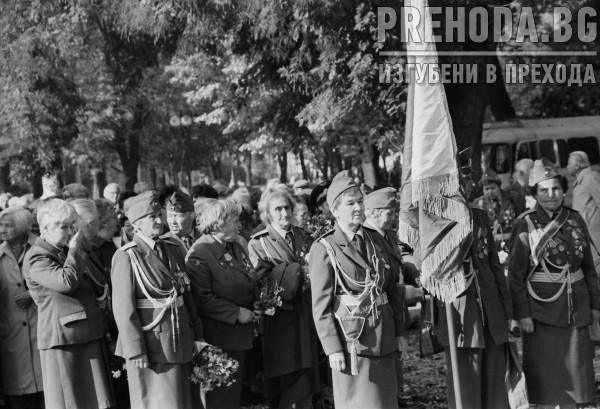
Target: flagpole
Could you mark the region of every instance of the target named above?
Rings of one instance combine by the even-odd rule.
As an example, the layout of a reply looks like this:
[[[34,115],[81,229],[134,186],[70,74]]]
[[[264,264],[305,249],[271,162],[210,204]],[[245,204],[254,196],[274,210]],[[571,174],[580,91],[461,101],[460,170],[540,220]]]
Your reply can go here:
[[[452,308],[452,304],[446,301],[445,305],[448,334],[451,362],[451,366],[453,383],[455,402],[455,408],[463,408],[459,374],[457,362],[457,353],[456,336],[454,326]]]

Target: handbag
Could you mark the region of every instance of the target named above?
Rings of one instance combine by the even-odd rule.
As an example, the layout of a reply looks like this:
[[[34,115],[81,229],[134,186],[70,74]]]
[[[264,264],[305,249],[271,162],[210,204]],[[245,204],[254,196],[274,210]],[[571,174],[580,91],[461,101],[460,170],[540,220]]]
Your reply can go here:
[[[434,298],[430,295],[425,295],[421,308],[422,324],[421,324],[419,340],[420,344],[420,357],[423,358],[431,356],[444,351],[443,345],[438,341],[438,337],[434,332]]]

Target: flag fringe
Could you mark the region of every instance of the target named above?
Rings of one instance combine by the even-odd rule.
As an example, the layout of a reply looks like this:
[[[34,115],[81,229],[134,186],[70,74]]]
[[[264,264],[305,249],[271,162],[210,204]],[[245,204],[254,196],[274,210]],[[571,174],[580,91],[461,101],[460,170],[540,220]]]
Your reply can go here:
[[[452,277],[442,282],[437,279],[430,277],[422,281],[424,288],[434,296],[444,302],[451,302],[455,300],[457,295],[463,293],[466,289],[466,280],[464,274],[457,274]]]
[[[457,171],[454,170],[450,173],[412,181],[412,203],[415,204],[420,201],[429,198],[433,192],[445,196],[453,196],[460,193],[460,182]]]
[[[419,231],[401,219],[399,220],[398,237],[400,241],[407,244],[413,248],[416,249],[418,245],[419,241]]]
[[[454,220],[460,223],[470,219],[470,211],[467,205],[463,202],[447,197],[437,195],[433,195],[423,201],[421,205],[423,210],[444,218]]]

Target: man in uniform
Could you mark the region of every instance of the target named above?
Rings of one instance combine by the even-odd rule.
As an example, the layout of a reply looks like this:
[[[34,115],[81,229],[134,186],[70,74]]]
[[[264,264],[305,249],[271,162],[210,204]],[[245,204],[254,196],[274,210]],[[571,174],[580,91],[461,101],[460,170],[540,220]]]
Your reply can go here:
[[[526,210],[524,197],[518,193],[513,191],[506,192],[500,189],[501,181],[494,170],[488,168],[485,171],[479,183],[483,190],[484,195],[474,200],[474,203],[488,212],[489,218],[492,224],[494,239],[496,246],[496,251],[504,250],[509,241],[512,228],[514,222],[517,217]]]
[[[198,237],[195,231],[194,224],[196,217],[193,201],[191,197],[180,190],[176,190],[165,202],[167,223],[170,230],[165,236],[169,236],[177,241],[188,251]]]
[[[191,293],[189,280],[185,272],[185,252],[177,242],[169,238],[159,239],[162,230],[161,207],[151,190],[137,196],[127,211],[127,216],[134,229],[133,240],[118,250],[113,259],[111,275],[113,286],[113,312],[119,332],[115,354],[126,359],[129,386],[132,409],[167,408],[185,409],[200,406],[198,388],[190,384],[189,377],[193,353],[197,346],[194,341],[200,341],[202,337],[202,328]]]
[[[335,176],[327,193],[327,202],[336,221],[335,228],[315,242],[311,248],[309,264],[312,292],[313,317],[322,346],[331,366],[335,407],[344,408],[394,409],[398,407],[397,395],[396,362],[397,351],[404,352],[406,347],[403,308],[403,297],[396,280],[400,265],[385,249],[387,245],[380,236],[360,226],[364,220],[364,204],[360,188],[343,172]]]

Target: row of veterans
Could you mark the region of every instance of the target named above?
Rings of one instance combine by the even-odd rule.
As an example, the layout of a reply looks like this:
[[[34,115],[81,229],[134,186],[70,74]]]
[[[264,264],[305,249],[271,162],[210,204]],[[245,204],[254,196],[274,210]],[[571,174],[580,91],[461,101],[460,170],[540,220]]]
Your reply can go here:
[[[191,358],[201,340],[218,346],[243,364],[251,346],[257,313],[253,305],[257,279],[267,273],[284,285],[283,304],[273,316],[262,316],[263,359],[266,389],[272,407],[310,407],[311,396],[321,388],[316,359],[319,339],[331,365],[335,403],[341,407],[397,407],[398,380],[402,369],[399,352],[405,352],[403,302],[420,294],[402,283],[402,255],[391,229],[395,221],[395,190],[383,189],[366,196],[371,221],[366,221],[362,191],[348,176],[339,174],[321,193],[336,227],[314,243],[303,229],[293,226],[294,200],[284,190],[267,191],[259,206],[265,227],[253,234],[247,248],[238,236],[240,207],[229,200],[204,200],[197,219],[200,235],[187,250],[188,218],[194,219],[193,205],[177,192],[167,204],[167,219],[172,231],[164,234],[161,204],[150,191],[135,198],[126,212],[134,233],[131,241],[115,252],[111,265],[101,248],[111,244],[110,223],[100,221],[94,202],[50,200],[37,209],[41,238],[28,235],[27,211],[15,209],[0,215],[3,252],[0,262],[11,263],[14,285],[1,285],[13,292],[3,300],[15,299],[12,309],[41,317],[37,326],[39,354],[29,341],[33,364],[37,361],[43,375],[9,397],[45,391],[46,407],[110,407],[115,404],[104,341],[113,317],[119,332],[116,353],[126,359],[132,407],[201,407],[199,392],[188,381]],[[532,403],[571,404],[590,401],[590,345],[586,327],[598,316],[598,290],[589,265],[590,242],[585,224],[575,212],[562,207],[563,190],[553,167],[541,162],[532,173],[532,192],[537,201],[534,210],[517,218],[511,242],[509,270],[513,306],[495,248],[491,224],[486,212],[473,206],[474,239],[470,259],[465,261],[472,285],[454,304],[461,379],[481,383],[481,388],[467,388],[474,407],[507,407],[503,386],[505,347],[509,318],[516,317],[524,329],[524,363]],[[243,367],[233,387],[218,389],[206,395],[206,407],[239,407]],[[443,343],[447,343],[442,313],[438,326]],[[24,321],[16,321],[7,329],[16,333]],[[545,378],[560,375],[560,387]],[[452,407],[452,378],[448,378],[449,401]],[[17,379],[14,366],[4,379]],[[555,363],[550,372],[539,367]],[[24,347],[23,339],[12,347]],[[568,348],[557,356],[557,348]]]

